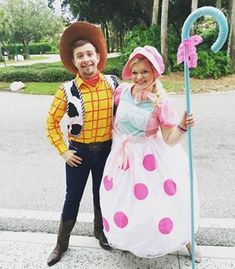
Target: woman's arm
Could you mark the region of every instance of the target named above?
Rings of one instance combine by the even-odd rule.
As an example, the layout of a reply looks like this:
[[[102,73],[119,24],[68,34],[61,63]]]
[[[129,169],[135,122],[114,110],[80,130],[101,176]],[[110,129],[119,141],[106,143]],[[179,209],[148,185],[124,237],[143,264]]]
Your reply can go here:
[[[177,144],[181,141],[182,137],[182,136],[187,130],[187,128],[188,126],[193,127],[195,121],[194,116],[192,113],[188,116],[186,116],[186,112],[185,111],[179,124],[179,125],[171,127],[166,127],[163,125],[160,126],[162,135],[164,142],[170,146],[173,146]]]

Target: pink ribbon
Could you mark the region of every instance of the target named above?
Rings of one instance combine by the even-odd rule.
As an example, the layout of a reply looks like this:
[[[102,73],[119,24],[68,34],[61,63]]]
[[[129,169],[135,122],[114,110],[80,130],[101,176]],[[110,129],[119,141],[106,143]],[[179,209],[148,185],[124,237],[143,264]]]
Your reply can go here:
[[[193,68],[197,67],[197,58],[196,45],[200,44],[203,40],[201,36],[197,35],[194,35],[192,36],[186,40],[182,41],[178,48],[177,57],[177,63],[179,64],[183,62],[184,62],[184,50],[186,53],[186,61],[187,65],[189,68]]]
[[[153,102],[156,102],[157,100],[157,98],[156,93],[153,93],[149,91],[145,90],[141,91],[135,95],[135,101],[138,103],[143,100],[149,99],[150,100]]]
[[[126,169],[129,165],[129,160],[131,152],[130,150],[129,143],[129,142],[131,139],[132,138],[127,136],[120,144],[116,149],[116,150],[115,154],[113,151],[113,158],[110,164],[109,165],[110,168],[107,174],[109,178],[112,178],[115,174],[116,170],[115,167],[119,169],[122,168],[122,169]]]

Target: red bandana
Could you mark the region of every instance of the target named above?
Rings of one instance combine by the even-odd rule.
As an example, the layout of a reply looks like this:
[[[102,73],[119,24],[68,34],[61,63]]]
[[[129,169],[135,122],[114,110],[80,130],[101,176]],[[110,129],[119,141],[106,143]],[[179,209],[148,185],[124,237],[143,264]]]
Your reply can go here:
[[[85,80],[84,81],[84,82],[93,87],[95,87],[97,84],[99,80],[99,74],[98,73],[93,77],[89,79]]]

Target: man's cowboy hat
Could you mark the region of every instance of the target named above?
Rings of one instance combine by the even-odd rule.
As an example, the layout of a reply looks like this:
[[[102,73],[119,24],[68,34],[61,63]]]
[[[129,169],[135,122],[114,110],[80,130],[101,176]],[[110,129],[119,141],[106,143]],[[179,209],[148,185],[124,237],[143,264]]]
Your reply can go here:
[[[130,80],[131,78],[131,64],[135,58],[140,58],[144,57],[148,59],[151,63],[154,69],[157,76],[161,75],[164,72],[165,68],[162,57],[158,51],[157,50],[157,49],[151,46],[145,45],[147,46],[141,47],[137,47],[130,55],[128,60],[123,69],[122,74],[122,78],[125,80]]]
[[[77,74],[78,70],[74,65],[72,59],[73,59],[72,50],[72,46],[74,42],[78,40],[85,39],[91,42],[96,48],[100,56],[100,60],[98,66],[99,71],[103,70],[105,66],[107,57],[107,53],[106,42],[104,36],[102,32],[99,28],[94,25],[87,22],[77,21],[66,28],[62,35],[60,43],[60,54],[61,60],[66,68],[72,73]]]

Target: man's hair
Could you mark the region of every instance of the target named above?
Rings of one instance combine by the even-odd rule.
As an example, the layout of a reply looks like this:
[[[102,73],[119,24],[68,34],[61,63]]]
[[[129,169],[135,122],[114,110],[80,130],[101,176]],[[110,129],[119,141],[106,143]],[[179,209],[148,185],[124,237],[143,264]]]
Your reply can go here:
[[[84,46],[85,45],[89,43],[93,45],[97,53],[99,53],[95,45],[88,40],[86,39],[82,39],[75,41],[72,45],[72,51],[78,47]]]

